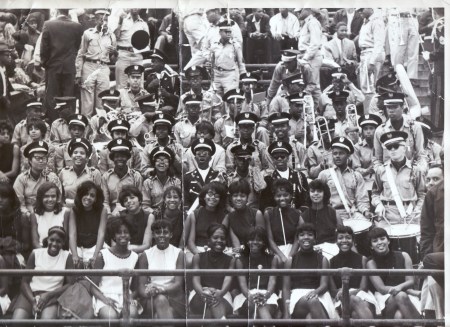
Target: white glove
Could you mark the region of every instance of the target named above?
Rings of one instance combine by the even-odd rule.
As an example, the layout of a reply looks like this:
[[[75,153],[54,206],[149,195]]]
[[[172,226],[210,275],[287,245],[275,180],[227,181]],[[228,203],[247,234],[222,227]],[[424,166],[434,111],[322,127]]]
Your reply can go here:
[[[430,57],[430,52],[428,51],[423,51],[422,54],[423,58],[425,61],[429,61]]]

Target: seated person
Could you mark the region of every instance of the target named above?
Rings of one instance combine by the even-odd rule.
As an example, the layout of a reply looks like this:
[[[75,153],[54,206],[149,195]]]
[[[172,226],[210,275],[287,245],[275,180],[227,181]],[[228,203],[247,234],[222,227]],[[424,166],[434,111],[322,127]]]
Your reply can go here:
[[[13,131],[13,127],[7,120],[2,120],[0,123],[0,151],[2,154],[2,159],[0,162],[0,182],[13,182],[19,173],[20,165],[20,151],[18,145],[11,142],[12,138]]]

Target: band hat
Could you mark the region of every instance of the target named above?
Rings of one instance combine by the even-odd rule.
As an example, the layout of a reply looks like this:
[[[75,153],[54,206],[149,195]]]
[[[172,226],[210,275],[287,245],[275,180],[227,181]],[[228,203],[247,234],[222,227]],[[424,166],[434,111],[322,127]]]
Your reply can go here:
[[[38,152],[42,152],[46,154],[48,154],[49,150],[49,148],[48,144],[44,141],[34,141],[27,145],[24,150],[24,156],[27,158],[29,158],[31,154]]]
[[[160,112],[160,113],[154,115],[152,119],[154,126],[157,125],[167,125],[171,127],[175,124],[175,121],[172,115]]]
[[[195,66],[195,65],[190,67],[185,70],[184,74],[186,77],[190,77],[198,75],[203,76],[205,75],[205,70],[204,68],[200,66]]]
[[[142,74],[144,72],[145,68],[141,65],[131,65],[127,67],[126,67],[124,71],[128,76],[134,74]]]
[[[349,95],[349,92],[345,91],[342,91],[336,90],[328,94],[328,96],[332,101],[333,102],[339,102],[346,101]]]
[[[24,106],[28,109],[29,108],[41,108],[43,107],[43,103],[36,98],[33,98],[29,99],[24,102]]]
[[[72,156],[73,153],[76,148],[80,146],[84,148],[86,150],[88,158],[91,155],[92,151],[92,146],[88,140],[84,138],[76,138],[71,140],[70,139],[68,146],[68,152],[69,156]]]
[[[251,158],[252,154],[256,149],[253,145],[249,144],[238,144],[231,147],[230,151],[234,156],[235,157],[247,158]]]
[[[215,153],[216,149],[215,145],[213,141],[209,139],[200,138],[195,140],[194,141],[191,146],[191,150],[194,155],[195,153],[195,151],[199,149],[206,149],[210,151],[212,156]]]
[[[120,93],[118,90],[112,89],[108,89],[103,91],[102,91],[98,94],[99,98],[101,98],[102,101],[116,101],[119,99]]]
[[[223,101],[227,102],[230,100],[238,99],[245,100],[245,98],[244,94],[242,94],[240,89],[232,89],[227,92],[226,92],[222,98]]]
[[[386,147],[387,145],[406,142],[408,135],[406,132],[402,131],[391,131],[393,132],[388,132],[381,135],[380,140],[382,144]]]
[[[68,117],[68,122],[69,126],[72,125],[79,125],[84,127],[85,128],[89,125],[89,121],[85,115],[79,114],[73,114]]]
[[[383,100],[384,105],[394,105],[403,104],[404,102],[405,94],[398,92],[387,92],[381,95],[381,99]]]
[[[274,124],[280,124],[289,122],[290,118],[291,120],[291,115],[287,112],[275,112],[277,113],[272,113],[268,118],[269,123]]]
[[[167,62],[167,55],[162,51],[158,49],[155,49],[150,56],[150,58],[154,58],[162,60],[163,62]]]
[[[353,154],[354,152],[354,147],[352,141],[346,137],[335,137],[331,142],[331,147],[344,149],[345,150],[350,154]]]
[[[175,157],[175,155],[173,151],[169,148],[164,146],[160,146],[156,147],[150,152],[149,157],[153,159],[151,160],[155,160],[158,155],[166,155],[168,158],[169,156],[169,161],[172,162]]]
[[[300,50],[288,49],[286,50],[282,50],[281,53],[281,61],[284,62],[289,62],[295,60],[299,54],[301,54]]]
[[[225,20],[221,22],[218,24],[217,25],[219,28],[219,30],[230,30],[236,23],[232,20],[225,19]]]
[[[431,120],[427,119],[422,116],[420,116],[416,118],[416,123],[420,125],[423,128],[431,132],[435,131],[436,127],[435,126],[432,122]]]
[[[119,152],[121,151],[126,152],[130,154],[132,149],[132,144],[129,140],[118,138],[120,139],[115,139],[109,142],[107,146],[110,152]]]
[[[66,96],[64,97],[54,97],[55,104],[55,108],[53,109],[61,109],[65,107],[69,107],[73,109],[77,108],[76,107],[76,103],[77,99],[78,98],[70,96]]]
[[[245,112],[237,114],[235,120],[236,124],[241,125],[245,124],[249,124],[256,125],[256,124],[259,120],[258,116],[254,113],[250,112]]]
[[[375,114],[370,114],[362,116],[358,119],[358,124],[362,129],[362,127],[372,125],[376,127],[382,124],[382,121],[381,117]]]
[[[123,130],[128,132],[130,128],[130,126],[129,122],[123,119],[117,119],[108,123],[107,130],[111,133],[114,131],[119,130]]]
[[[183,102],[185,105],[196,104],[200,105],[201,104],[203,100],[203,96],[202,94],[198,95],[197,94],[189,93],[183,98]]]
[[[292,152],[292,148],[290,144],[286,142],[280,141],[275,141],[271,143],[268,149],[269,154],[271,155],[277,152],[281,152],[286,153],[290,155]]]
[[[256,83],[259,79],[260,78],[256,75],[250,72],[247,72],[240,75],[240,80],[241,82]]]
[[[334,77],[338,78],[343,74],[345,73],[342,68],[343,67],[337,66],[339,67],[333,67],[330,72],[332,77]]]
[[[293,103],[304,103],[304,96],[307,95],[303,92],[298,93],[290,94],[288,97],[289,101]]]
[[[96,10],[94,13],[95,15],[99,14],[104,15],[108,15],[109,17],[110,13],[109,10],[105,9],[98,9],[100,10]]]

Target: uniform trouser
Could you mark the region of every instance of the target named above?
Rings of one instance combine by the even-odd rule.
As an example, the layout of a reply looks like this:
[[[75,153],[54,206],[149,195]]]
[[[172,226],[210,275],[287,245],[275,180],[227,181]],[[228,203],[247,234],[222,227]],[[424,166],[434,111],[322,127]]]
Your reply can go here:
[[[237,69],[236,69],[232,71],[220,71],[216,69],[214,71],[214,87],[217,93],[221,96],[222,96],[227,92],[230,90],[239,88],[239,73]]]
[[[388,43],[390,51],[391,61],[394,68],[398,64],[406,65],[407,74],[410,79],[418,79],[418,66],[419,44],[418,24],[417,19],[411,17],[405,18],[394,16],[390,16],[388,20],[388,26],[387,30],[388,34]]]
[[[128,77],[124,72],[127,67],[131,65],[142,65],[143,58],[141,54],[135,54],[132,52],[123,50],[119,50],[119,53],[115,68],[116,89],[118,90],[127,86]]]
[[[205,26],[203,17],[197,14],[193,14],[184,18],[183,25],[183,30],[188,40],[189,44],[191,48],[191,54],[192,56],[200,50],[202,37],[205,37],[207,31]]]
[[[166,53],[167,53],[166,48],[170,46],[174,46],[173,42],[173,38],[171,43],[170,41],[169,43],[168,36],[166,35],[159,35],[155,43],[154,49],[158,49]]]
[[[360,59],[361,61],[359,71],[359,75],[360,87],[365,96],[364,105],[364,113],[368,115],[369,106],[371,100],[375,94],[375,84],[378,79],[380,71],[384,62],[385,58],[385,54],[383,51],[375,60],[374,65],[374,69],[373,73],[369,74],[368,72],[368,68],[373,51],[373,49],[368,49],[361,51]]]
[[[97,96],[101,91],[109,89],[109,85],[110,81],[109,77],[110,73],[109,67],[106,65],[89,62],[84,62],[81,73],[81,78],[82,86],[80,90],[81,98],[81,113],[91,118],[94,114],[94,108],[102,108],[102,104],[101,99]]]
[[[319,50],[314,57],[308,61],[311,67],[311,79],[315,86],[314,90],[312,90],[311,94],[313,98],[314,102],[314,107],[318,109],[319,101],[320,97],[322,93],[320,87],[320,69],[322,65],[323,59],[323,55],[322,55]]]
[[[58,116],[57,110],[54,110],[55,104],[54,97],[69,96],[74,96],[75,72],[71,73],[66,73],[60,72],[60,67],[52,67],[46,69],[45,80],[46,87],[45,90],[45,102],[44,106],[47,112],[47,116],[52,122],[59,117]]]

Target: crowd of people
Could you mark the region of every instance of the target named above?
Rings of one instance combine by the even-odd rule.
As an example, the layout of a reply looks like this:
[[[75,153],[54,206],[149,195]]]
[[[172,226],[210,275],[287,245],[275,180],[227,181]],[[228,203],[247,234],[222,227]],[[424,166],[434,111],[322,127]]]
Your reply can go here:
[[[444,124],[444,8],[347,8],[331,11],[312,8],[246,9],[184,8],[180,10],[104,9],[11,10],[0,14],[0,151],[5,160],[0,162],[0,268],[47,270],[80,269],[143,269],[147,270],[220,269],[224,275],[178,276],[140,276],[130,280],[130,316],[163,319],[193,317],[225,319],[233,315],[264,319],[281,318],[337,319],[342,311],[342,282],[340,276],[320,275],[320,269],[356,268],[381,269],[444,268],[444,153],[439,140]],[[122,316],[124,296],[121,277],[8,276],[0,279],[0,314],[15,319],[73,319],[88,318],[115,319]],[[443,318],[443,277],[353,276],[350,280],[350,310],[353,318],[419,319],[423,316]],[[312,276],[243,275],[235,278],[226,274],[227,269],[314,269]],[[413,90],[423,82],[419,73],[419,58],[429,66],[430,108],[425,112]]]

